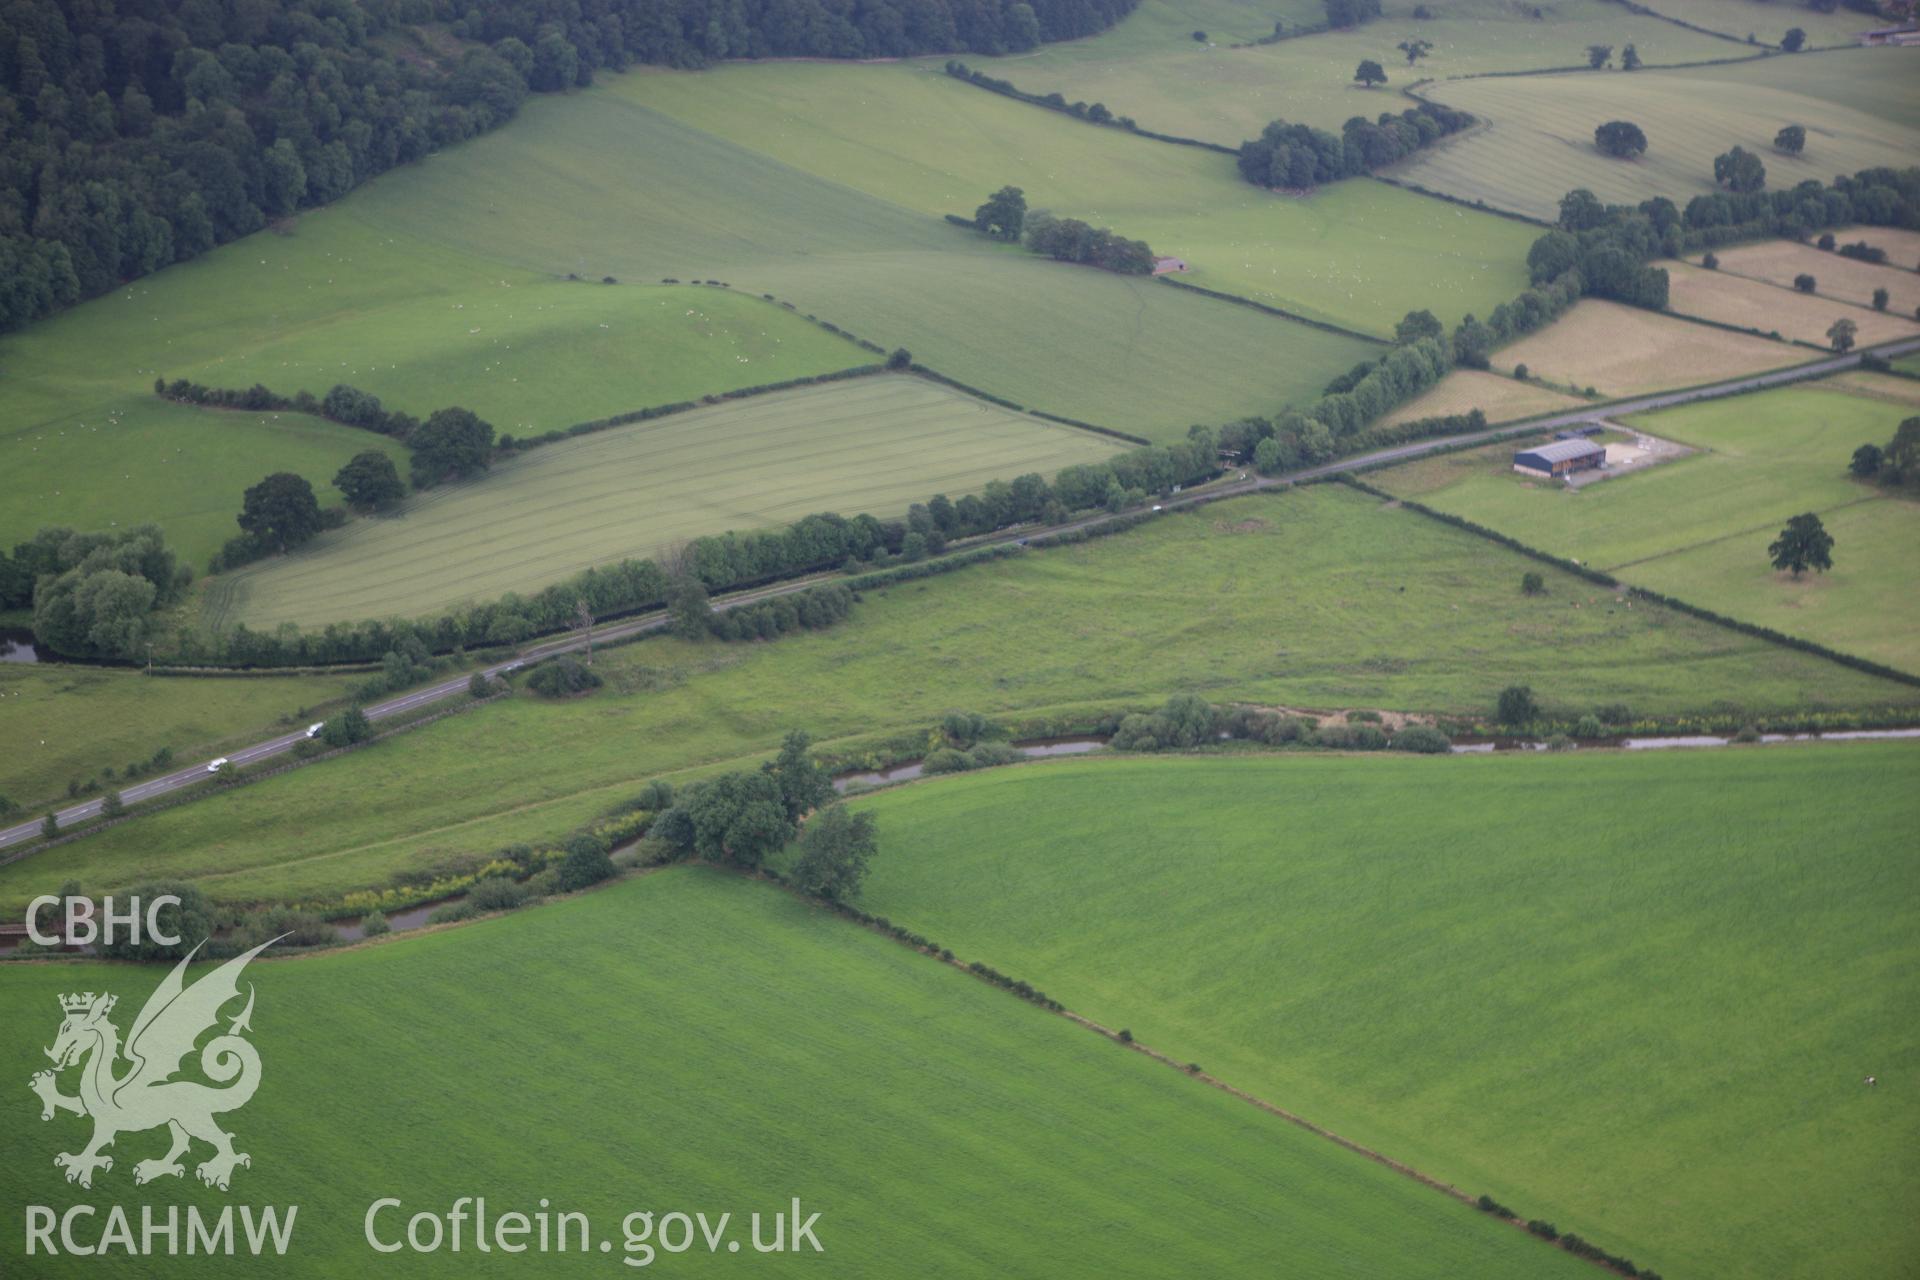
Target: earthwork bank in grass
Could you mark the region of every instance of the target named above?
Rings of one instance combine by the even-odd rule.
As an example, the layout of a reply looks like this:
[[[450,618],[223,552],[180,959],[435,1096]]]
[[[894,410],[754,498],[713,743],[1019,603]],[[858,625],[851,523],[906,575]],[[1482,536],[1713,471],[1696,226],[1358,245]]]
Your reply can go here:
[[[624,1257],[716,1276],[898,1277],[908,1257],[917,1276],[1104,1277],[1136,1271],[1232,1273],[1250,1258],[1281,1254],[1320,1275],[1517,1280],[1585,1275],[1583,1264],[1425,1187],[765,883],[684,867],[503,918],[335,954],[250,966],[262,1076],[257,1096],[225,1122],[253,1158],[232,1189],[244,1203],[300,1206],[293,1246],[272,1264],[276,1277],[331,1277],[366,1269],[365,1218],[377,1198],[400,1197],[373,1220],[382,1241],[403,1237],[412,1213],[446,1215],[460,1197],[485,1195],[489,1222],[510,1211],[587,1214],[589,1263],[564,1255],[477,1253],[469,1216],[462,1251],[403,1255],[409,1274],[507,1276],[533,1270],[620,1274]],[[64,1183],[48,1156],[73,1141],[77,1118],[6,1126],[0,1194],[59,1211],[131,1188],[131,1164],[165,1133],[125,1134],[91,1193]],[[132,1010],[165,970],[44,964],[0,970],[0,1015],[10,1027],[56,1027],[59,994],[105,983]],[[158,1279],[259,1274],[259,1259],[184,1255],[145,1258],[140,1274]],[[746,1245],[758,1212],[765,1244],[797,1196],[823,1252],[757,1253]],[[731,1217],[715,1253],[668,1254],[659,1241],[678,1241],[674,1211]],[[138,1192],[158,1213],[208,1199],[193,1180],[160,1179]],[[7,1037],[0,1064],[23,1082],[41,1056],[37,1032]],[[628,1249],[624,1218],[652,1212],[651,1255]],[[82,1275],[98,1268],[59,1259],[37,1275]],[[475,984],[475,974],[513,975],[510,982]]]
[[[788,729],[805,728],[827,744],[921,731],[955,708],[1013,719],[1045,715],[1082,728],[1093,715],[1157,705],[1175,691],[1273,705],[1489,714],[1502,687],[1529,682],[1551,715],[1568,718],[1616,701],[1642,716],[1920,705],[1916,690],[1657,608],[1624,605],[1607,592],[1478,537],[1335,485],[1227,501],[1084,544],[1035,552],[870,592],[838,627],[745,645],[651,639],[595,655],[607,688],[583,700],[554,703],[518,694],[363,751],[118,827],[0,870],[0,909],[75,878],[97,892],[159,874],[195,880],[220,900],[324,899],[411,873],[482,859],[514,841],[550,841],[630,796],[652,775],[687,777],[773,752]],[[1542,571],[1547,594],[1523,596],[1521,576]]]
[[[309,625],[392,616],[419,616],[513,592],[529,593],[590,565],[649,555],[698,535],[782,525],[823,509],[893,518],[939,491],[956,498],[995,480],[1097,460],[1126,446],[1108,437],[1014,413],[918,377],[881,375],[732,401],[545,445],[505,460],[480,478],[418,494],[389,514],[356,521],[299,551],[208,580],[204,587],[208,623],[271,628],[286,621]]]
[[[881,844],[861,907],[1036,984],[1070,1007],[1387,1154],[1670,1275],[1816,1278],[1899,1274],[1912,1238],[1906,1178],[1920,1134],[1920,1107],[1885,1083],[1916,1050],[1909,1012],[1920,995],[1920,886],[1910,854],[1920,750],[1909,744],[1856,743],[1682,752],[1463,757],[1335,756],[1121,758],[1050,762],[924,782],[852,802],[876,816]]]

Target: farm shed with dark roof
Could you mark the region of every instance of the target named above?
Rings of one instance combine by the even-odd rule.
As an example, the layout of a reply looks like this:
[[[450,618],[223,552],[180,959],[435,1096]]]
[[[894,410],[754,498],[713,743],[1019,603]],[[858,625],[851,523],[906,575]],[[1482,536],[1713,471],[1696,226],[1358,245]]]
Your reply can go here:
[[[1606,449],[1591,439],[1557,441],[1553,443],[1516,451],[1513,458],[1514,470],[1525,473],[1554,477],[1598,467],[1605,463]]]

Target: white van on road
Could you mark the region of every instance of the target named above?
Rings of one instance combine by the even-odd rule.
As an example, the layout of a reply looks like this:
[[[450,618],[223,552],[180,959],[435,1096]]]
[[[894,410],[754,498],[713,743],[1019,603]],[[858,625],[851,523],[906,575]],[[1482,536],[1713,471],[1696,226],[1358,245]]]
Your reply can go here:
[[[305,737],[309,739],[315,738],[323,731],[325,722],[318,722],[309,726],[305,733]]]
[[[205,770],[209,773],[217,773],[230,762],[227,757],[221,757],[210,762]]]

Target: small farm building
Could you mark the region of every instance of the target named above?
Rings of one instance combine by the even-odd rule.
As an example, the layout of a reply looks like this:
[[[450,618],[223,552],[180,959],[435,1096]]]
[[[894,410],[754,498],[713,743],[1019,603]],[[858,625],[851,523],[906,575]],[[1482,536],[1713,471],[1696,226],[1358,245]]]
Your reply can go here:
[[[1559,441],[1518,451],[1513,456],[1514,469],[1522,473],[1552,477],[1599,467],[1605,462],[1606,452],[1605,447],[1589,439]]]

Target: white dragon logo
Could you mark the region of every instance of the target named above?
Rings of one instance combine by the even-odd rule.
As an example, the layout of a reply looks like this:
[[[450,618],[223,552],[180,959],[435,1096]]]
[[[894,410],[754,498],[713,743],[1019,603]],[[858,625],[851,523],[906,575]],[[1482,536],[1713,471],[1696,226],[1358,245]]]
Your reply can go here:
[[[141,1008],[122,1050],[117,1029],[108,1018],[118,997],[90,992],[59,997],[64,1016],[54,1045],[45,1051],[55,1067],[35,1074],[29,1085],[43,1102],[42,1121],[51,1120],[57,1110],[92,1117],[96,1127],[83,1151],[53,1157],[68,1181],[90,1189],[95,1170],[111,1171],[113,1159],[100,1153],[121,1133],[168,1126],[172,1145],[163,1158],[140,1160],[133,1169],[136,1184],[185,1173],[179,1160],[195,1138],[213,1146],[215,1154],[195,1169],[202,1183],[227,1191],[235,1166],[252,1164],[248,1153],[234,1151],[232,1137],[213,1118],[249,1102],[259,1084],[261,1068],[257,1051],[240,1033],[250,1030],[254,991],[249,983],[246,1008],[199,1051],[200,1070],[224,1089],[173,1078],[203,1032],[217,1024],[221,1008],[237,997],[240,972],[276,938],[229,961],[188,988],[183,979],[193,951],[180,961]],[[59,1093],[56,1073],[83,1061],[77,1097]],[[121,1054],[133,1065],[123,1075],[114,1074]]]

